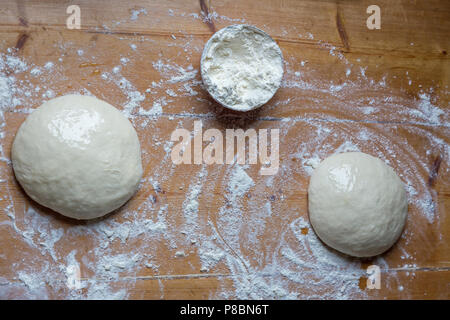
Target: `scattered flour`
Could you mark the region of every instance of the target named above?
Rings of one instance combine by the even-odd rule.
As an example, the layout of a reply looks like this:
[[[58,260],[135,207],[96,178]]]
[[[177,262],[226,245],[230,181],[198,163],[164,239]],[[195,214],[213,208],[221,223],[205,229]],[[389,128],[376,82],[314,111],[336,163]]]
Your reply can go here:
[[[138,18],[140,14],[147,15],[148,13],[146,9],[145,8],[141,8],[137,10],[132,10],[130,20],[132,21],[136,21]]]

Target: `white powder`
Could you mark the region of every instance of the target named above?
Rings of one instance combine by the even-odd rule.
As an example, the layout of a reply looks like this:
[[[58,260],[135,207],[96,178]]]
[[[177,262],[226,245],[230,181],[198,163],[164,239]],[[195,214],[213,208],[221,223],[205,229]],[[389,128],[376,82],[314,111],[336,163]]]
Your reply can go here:
[[[147,15],[148,13],[146,9],[145,8],[141,8],[137,10],[132,10],[130,18],[131,21],[135,21],[139,19],[138,18],[140,14]]]
[[[50,70],[54,67],[54,63],[50,61],[48,62],[44,65],[44,67],[45,69]]]
[[[178,258],[186,257],[186,253],[182,250],[179,251],[178,250],[175,254],[175,257]]]
[[[229,200],[233,203],[235,203],[237,198],[241,197],[254,185],[254,181],[250,178],[242,166],[236,165],[234,169],[231,174],[228,186],[227,188],[229,192]]]
[[[166,99],[164,97],[162,98],[157,100],[153,102],[153,105],[151,109],[150,110],[146,110],[141,107],[138,112],[138,115],[145,116],[149,116],[154,117],[159,115],[162,114],[163,110],[162,107],[166,105],[167,103]]]
[[[172,84],[189,81],[195,78],[198,71],[194,69],[192,65],[190,65],[186,68],[184,68],[175,64],[170,64],[170,59],[166,64],[163,60],[159,59],[159,60],[153,63],[153,67],[158,71],[166,76],[170,75],[169,79],[165,82]],[[160,84],[155,83],[154,86],[160,86]]]
[[[34,68],[30,71],[30,74],[33,76],[38,76],[42,74],[42,72],[40,68],[36,67]]]
[[[173,90],[169,89],[167,89],[166,92],[166,94],[172,97],[177,97],[177,95]]]
[[[246,111],[256,108],[267,102],[274,94],[280,85],[283,74],[283,61],[281,51],[277,44],[266,34],[262,31],[253,27],[245,25],[234,25],[225,28],[214,34],[205,46],[201,62],[202,78],[208,90],[215,99],[223,105],[235,110]]]
[[[127,102],[123,107],[123,111],[124,115],[128,117],[132,117],[133,113],[137,107],[139,107],[142,101],[144,101],[146,97],[143,93],[139,92],[130,81],[121,75],[121,66],[116,66],[112,68],[112,73],[105,72],[101,76],[102,80],[111,81],[119,87],[127,97]],[[126,58],[121,58],[122,63],[130,61]]]
[[[419,102],[419,110],[421,111],[417,111],[418,116],[422,116],[423,118],[428,119],[431,123],[436,124],[441,124],[440,116],[444,114],[444,111],[436,107],[431,103],[430,99],[430,95],[429,95],[425,93],[418,94],[420,99]]]
[[[11,55],[0,53],[0,111],[7,110],[12,110],[23,102],[22,96],[27,94],[28,90],[28,86],[24,83],[16,80],[16,75],[19,76],[30,68],[29,67],[26,62],[19,58]]]
[[[12,102],[12,91],[11,86],[14,79],[5,76],[0,74],[0,109],[2,110],[11,106]]]
[[[12,69],[15,74],[24,72],[25,71],[28,69],[28,65],[23,61],[19,58],[15,56],[11,55],[6,55],[5,57],[7,66]]]

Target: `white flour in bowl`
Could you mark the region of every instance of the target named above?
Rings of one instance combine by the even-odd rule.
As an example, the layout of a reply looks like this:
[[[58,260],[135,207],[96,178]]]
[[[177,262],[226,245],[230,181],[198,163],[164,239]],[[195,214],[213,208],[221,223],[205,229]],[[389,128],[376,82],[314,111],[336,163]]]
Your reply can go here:
[[[233,25],[216,32],[205,46],[201,61],[201,71],[203,80],[209,92],[216,101],[229,108],[240,111],[248,111],[259,107],[269,101],[280,86],[283,73],[283,62],[281,50],[272,38],[262,31],[252,26],[244,25]]]

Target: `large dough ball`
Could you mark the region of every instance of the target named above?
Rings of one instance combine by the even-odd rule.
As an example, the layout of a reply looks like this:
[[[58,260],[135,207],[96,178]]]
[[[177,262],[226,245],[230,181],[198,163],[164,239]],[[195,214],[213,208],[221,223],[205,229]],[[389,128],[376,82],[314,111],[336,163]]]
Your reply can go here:
[[[121,112],[109,104],[93,97],[77,95],[66,95],[46,102],[31,114],[19,129],[12,147],[12,159],[14,171],[17,179],[26,192],[33,200],[66,216],[78,219],[89,219],[102,216],[122,206],[136,191],[142,175],[142,170],[139,140],[133,126]]]
[[[323,242],[335,249],[349,255],[359,257],[366,257],[378,255],[389,249],[398,239],[404,227],[407,213],[407,199],[405,190],[401,180],[392,169],[379,159],[361,152],[351,152],[333,155],[324,160],[314,172],[311,178],[308,192],[309,204],[309,217],[314,230]]]

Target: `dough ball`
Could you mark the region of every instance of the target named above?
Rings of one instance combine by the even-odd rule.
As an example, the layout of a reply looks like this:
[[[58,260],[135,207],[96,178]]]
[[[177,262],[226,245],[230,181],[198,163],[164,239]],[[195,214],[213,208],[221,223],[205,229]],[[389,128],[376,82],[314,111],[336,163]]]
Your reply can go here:
[[[27,194],[38,203],[66,216],[77,219],[90,219],[102,216],[122,206],[136,191],[142,175],[142,170],[139,140],[133,126],[121,112],[109,104],[93,97],[77,95],[66,95],[46,102],[31,114],[19,128],[12,147],[12,160],[15,176]]]
[[[361,152],[351,152],[333,155],[323,161],[315,170],[311,178],[308,191],[309,207],[309,217],[314,230],[321,240],[331,247],[348,255],[359,257],[368,257],[380,254],[389,249],[398,239],[404,227],[407,213],[407,199],[405,190],[402,182],[395,172],[381,160]]]

